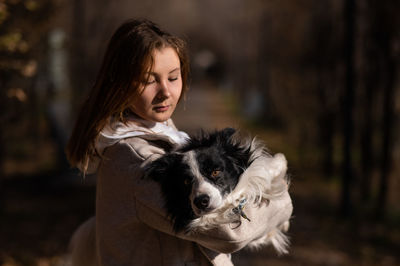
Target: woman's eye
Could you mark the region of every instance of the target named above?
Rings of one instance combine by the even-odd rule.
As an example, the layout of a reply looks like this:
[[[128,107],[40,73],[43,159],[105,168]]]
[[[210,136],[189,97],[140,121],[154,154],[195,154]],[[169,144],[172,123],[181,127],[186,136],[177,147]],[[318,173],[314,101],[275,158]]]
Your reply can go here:
[[[169,78],[169,81],[172,81],[170,82],[178,80],[178,77],[174,78]]]
[[[218,177],[220,173],[220,170],[213,170],[211,173],[211,177],[214,178]]]
[[[144,75],[142,83],[146,85],[152,84],[156,82],[157,80],[156,76],[152,74],[149,74],[145,76]]]

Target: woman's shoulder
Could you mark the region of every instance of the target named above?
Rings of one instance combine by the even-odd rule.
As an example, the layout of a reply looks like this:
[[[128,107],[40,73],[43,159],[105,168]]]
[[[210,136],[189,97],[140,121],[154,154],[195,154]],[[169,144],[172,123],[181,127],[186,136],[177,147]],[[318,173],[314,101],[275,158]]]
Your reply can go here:
[[[161,141],[154,141],[139,137],[132,137],[126,138],[121,140],[117,143],[110,147],[106,151],[106,155],[111,153],[115,156],[122,157],[129,156],[129,157],[133,156],[142,161],[149,159],[150,157],[163,155],[166,151],[166,147],[168,144]]]

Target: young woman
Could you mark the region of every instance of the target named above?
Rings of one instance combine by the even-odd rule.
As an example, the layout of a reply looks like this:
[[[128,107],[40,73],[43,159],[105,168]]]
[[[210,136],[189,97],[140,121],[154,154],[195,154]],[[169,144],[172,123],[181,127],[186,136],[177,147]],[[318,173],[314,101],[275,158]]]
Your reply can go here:
[[[148,20],[131,20],[120,26],[110,40],[98,77],[81,111],[66,150],[69,161],[84,173],[96,173],[97,181],[96,216],[81,226],[74,235],[72,241],[72,265],[212,265],[231,265],[230,253],[239,250],[251,242],[267,234],[280,223],[289,220],[293,206],[288,195],[277,204],[250,207],[247,214],[253,221],[234,228],[228,225],[223,225],[208,232],[194,235],[175,234],[172,229],[172,223],[167,217],[158,184],[148,180],[142,180],[143,173],[142,166],[168,151],[177,144],[184,143],[188,137],[185,133],[178,131],[170,118],[176,106],[187,90],[189,66],[185,43],[180,39],[167,33]]]

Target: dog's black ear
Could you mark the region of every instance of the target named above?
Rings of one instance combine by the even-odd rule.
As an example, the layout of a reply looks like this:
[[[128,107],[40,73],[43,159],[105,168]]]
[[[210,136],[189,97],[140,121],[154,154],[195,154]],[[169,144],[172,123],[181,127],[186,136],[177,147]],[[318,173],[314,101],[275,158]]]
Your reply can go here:
[[[238,141],[240,137],[238,134],[238,130],[231,128],[228,127],[219,131],[217,131],[217,143],[219,143],[219,145],[222,145],[224,149],[228,149],[232,148],[232,145],[238,145]]]
[[[226,154],[235,159],[236,163],[242,168],[246,168],[249,162],[251,142],[251,138],[243,136],[239,131],[233,128],[226,128],[221,131],[221,139],[222,148],[225,150]]]
[[[220,137],[224,139],[228,139],[233,136],[236,132],[236,129],[228,127],[229,128],[222,129],[219,133]]]
[[[162,182],[166,177],[167,179],[168,174],[171,169],[176,163],[179,157],[179,155],[175,153],[168,153],[150,163],[146,166],[144,170],[145,170],[144,178],[149,178],[154,180],[158,182]]]
[[[237,132],[236,129],[227,127],[221,130],[215,132],[215,141],[220,145],[224,146],[232,141],[232,136]]]

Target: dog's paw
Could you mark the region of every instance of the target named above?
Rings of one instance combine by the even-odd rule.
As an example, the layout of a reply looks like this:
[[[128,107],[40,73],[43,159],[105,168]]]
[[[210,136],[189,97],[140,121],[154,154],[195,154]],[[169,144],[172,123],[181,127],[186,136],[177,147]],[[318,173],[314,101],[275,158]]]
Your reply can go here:
[[[283,232],[288,232],[290,226],[290,222],[289,221],[285,221],[282,225],[279,226],[279,229]]]
[[[286,175],[287,167],[287,161],[284,155],[280,153],[278,153],[272,157],[270,162],[268,166],[269,166],[268,169],[269,174],[274,178],[282,178]]]

